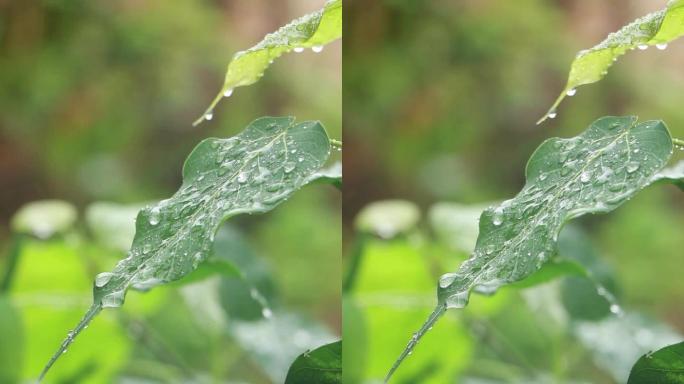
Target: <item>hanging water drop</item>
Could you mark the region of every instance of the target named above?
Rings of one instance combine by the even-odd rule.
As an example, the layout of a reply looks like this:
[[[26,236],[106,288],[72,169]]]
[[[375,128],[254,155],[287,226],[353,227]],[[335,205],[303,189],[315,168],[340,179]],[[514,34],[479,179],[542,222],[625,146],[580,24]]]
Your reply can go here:
[[[155,207],[150,210],[149,223],[151,225],[157,225],[160,221],[160,209],[159,207]]]
[[[567,96],[574,96],[576,94],[576,90],[577,89],[574,88],[570,89],[566,92]]]
[[[314,53],[318,53],[322,52],[323,48],[323,45],[314,45],[316,46],[312,46],[311,49]]]
[[[617,315],[620,314],[621,314],[622,310],[620,306],[617,304],[611,304],[609,308],[610,312]]]
[[[292,50],[296,53],[300,53],[304,51],[304,48],[302,47],[296,47]]]
[[[637,46],[639,50],[646,50],[648,47],[648,45],[644,44],[640,44]]]
[[[660,50],[665,50],[667,48],[668,44],[666,43],[662,43],[660,44],[656,44],[656,48]]]
[[[230,97],[233,93],[233,88],[228,88],[230,89],[225,90],[223,94],[224,97]]]
[[[547,116],[549,117],[547,118],[553,119],[557,116],[557,112],[556,111],[552,111],[550,112],[549,112]]]
[[[262,310],[262,316],[267,319],[271,319],[273,316],[272,310],[270,308],[266,307],[265,306]]]
[[[212,120],[213,116],[213,113],[214,112],[210,111],[204,114],[206,115],[204,116],[205,120]]]

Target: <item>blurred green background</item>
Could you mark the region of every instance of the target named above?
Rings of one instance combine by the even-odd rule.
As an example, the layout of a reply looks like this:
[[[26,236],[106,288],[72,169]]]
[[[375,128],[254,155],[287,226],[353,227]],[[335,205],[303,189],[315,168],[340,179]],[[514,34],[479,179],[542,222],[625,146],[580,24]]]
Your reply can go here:
[[[190,126],[221,88],[225,67],[234,53],[249,47],[294,18],[321,8],[323,0],[253,1],[214,0],[173,2],[154,0],[99,1],[11,0],[0,3],[0,278],[5,277],[12,254],[19,255],[11,286],[0,293],[0,383],[32,382],[57,346],[90,305],[93,276],[113,266],[129,246],[134,213],[143,204],[169,197],[180,185],[182,163],[193,147],[205,137],[231,137],[259,116],[295,115],[300,120],[321,120],[332,138],[341,138],[341,42],[332,43],[320,54],[308,52],[280,57],[256,85],[239,88],[216,108],[213,120],[194,127]],[[216,254],[230,259],[246,273],[249,284],[232,277],[212,278],[194,284],[158,288],[149,293],[130,293],[122,310],[105,311],[80,337],[48,375],[45,383],[140,383],[175,382],[280,383],[293,359],[305,350],[340,337],[341,327],[340,289],[341,195],[333,187],[309,185],[268,215],[232,219],[217,237]],[[61,199],[75,206],[78,218],[47,232],[21,233],[11,230],[10,219],[25,203],[46,199]],[[273,316],[266,320],[249,287],[256,288],[266,299]],[[50,209],[38,206],[38,220],[49,221]]]
[[[473,248],[478,213],[490,203],[512,197],[524,184],[524,167],[533,150],[548,136],[575,136],[601,115],[638,115],[641,120],[664,119],[674,137],[684,138],[684,114],[680,104],[684,88],[684,40],[673,41],[666,50],[632,51],[620,59],[600,83],[579,87],[575,96],[564,100],[555,119],[535,126],[564,86],[573,55],[600,42],[605,36],[641,15],[664,8],[666,1],[609,0],[431,1],[386,0],[371,2],[349,0],[346,5],[344,24],[343,108],[345,152],[344,225],[344,263],[348,278],[344,296],[344,373],[349,383],[378,383],[435,304],[436,282],[441,273],[455,270]],[[684,245],[684,194],[672,186],[655,186],[647,189],[612,214],[578,219],[561,251],[590,259],[597,276],[616,294],[625,311],[625,317],[610,316],[607,304],[585,280],[565,278],[531,289],[505,288],[492,297],[474,296],[466,310],[450,312],[421,342],[394,377],[393,383],[574,383],[623,383],[639,355],[684,338],[684,285],[680,277]],[[375,225],[355,226],[360,211],[374,201],[403,198],[407,203],[373,205]],[[673,162],[684,158],[682,150],[676,152]],[[586,244],[586,249],[573,250],[572,244]]]

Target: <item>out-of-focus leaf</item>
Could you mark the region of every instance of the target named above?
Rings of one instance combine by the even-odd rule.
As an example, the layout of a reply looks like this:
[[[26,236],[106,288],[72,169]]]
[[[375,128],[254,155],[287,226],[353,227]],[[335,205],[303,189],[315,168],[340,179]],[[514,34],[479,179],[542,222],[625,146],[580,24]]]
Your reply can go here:
[[[58,233],[63,233],[69,230],[74,224],[77,218],[77,213],[75,207],[70,203],[58,200],[44,200],[29,203],[21,207],[11,220],[11,227],[14,232],[21,233],[30,234],[42,239],[48,238]]]
[[[324,45],[341,37],[342,33],[342,0],[328,0],[323,9],[296,19],[272,33],[267,35],[261,42],[247,50],[236,53],[228,65],[223,87],[202,116],[194,122],[194,126],[212,118],[214,108],[222,98],[230,96],[236,87],[251,85],[259,80],[273,60],[290,51],[300,52],[306,48],[310,48],[315,52],[320,52]]]
[[[439,239],[447,244],[452,248],[459,251],[470,252],[475,246],[479,230],[478,221],[480,214],[486,209],[488,205],[467,205],[455,203],[440,202],[434,205],[429,209],[428,218],[433,230]]]
[[[329,139],[322,125],[317,122],[306,122],[295,124],[292,117],[264,117],[254,121],[238,136],[227,139],[205,139],[188,156],[183,168],[183,184],[173,197],[140,211],[136,219],[136,234],[127,258],[120,261],[112,272],[103,272],[96,277],[93,291],[94,299],[93,304],[77,327],[68,336],[47,364],[41,378],[73,340],[103,308],[122,306],[128,287],[144,290],[181,278],[194,270],[209,257],[216,230],[223,221],[238,214],[269,212],[309,181],[311,176],[323,166],[330,153]]]
[[[386,239],[394,237],[400,234],[406,234],[415,228],[420,219],[420,212],[418,208],[414,203],[403,200],[388,200],[382,201],[374,202],[365,207],[357,216],[355,220],[355,226],[357,230],[368,233],[374,234],[382,238]]]
[[[85,213],[85,219],[88,226],[94,237],[101,243],[116,250],[127,251],[130,247],[135,234],[135,219],[137,214],[144,205],[140,204],[120,204],[108,202],[95,202],[87,207]]]
[[[342,320],[343,340],[348,340],[343,345],[342,352],[345,357],[342,362],[342,383],[357,383],[362,382],[363,373],[365,372],[365,364],[367,359],[366,352],[366,343],[368,335],[366,328],[365,320],[353,297],[344,295],[342,299]]]
[[[573,332],[585,347],[591,351],[596,364],[610,373],[617,382],[622,383],[626,382],[633,363],[644,353],[655,350],[682,340],[682,336],[666,325],[639,315],[627,312],[623,317],[609,316],[600,321],[581,321],[574,324]],[[661,383],[656,381],[648,383]]]
[[[652,182],[652,177],[666,165],[672,153],[673,145],[668,130],[661,121],[652,121],[636,124],[636,117],[605,117],[595,121],[582,135],[567,139],[554,138],[546,140],[532,155],[526,167],[526,184],[517,196],[483,212],[479,222],[479,234],[476,247],[470,259],[461,264],[457,272],[443,275],[439,281],[437,306],[424,325],[411,340],[389,372],[388,378],[412,350],[418,341],[448,308],[463,308],[467,303],[472,289],[482,292],[493,292],[500,286],[524,279],[538,270],[557,253],[557,235],[566,221],[590,213],[606,213],[616,208]]]
[[[578,86],[597,82],[605,76],[609,68],[618,58],[628,51],[636,48],[645,49],[649,46],[655,45],[660,49],[665,49],[668,42],[675,39],[684,34],[684,0],[670,0],[666,9],[646,15],[625,26],[617,32],[610,33],[606,39],[592,48],[580,51],[572,62],[568,79],[565,87],[546,115],[539,120],[538,124],[542,122],[547,118],[553,118],[556,114],[556,109],[565,97],[574,95]]]
[[[635,364],[632,369],[628,379],[628,384],[680,384],[684,383],[684,342],[671,345],[654,352],[649,352],[641,357]]]
[[[664,169],[653,177],[653,182],[658,182],[662,181],[671,183],[677,186],[684,191],[684,160],[672,166]]]
[[[248,321],[234,320],[229,322],[229,330],[243,349],[262,367],[267,375],[276,383],[284,382],[290,365],[298,355],[321,345],[332,342],[336,339],[331,333],[321,326],[296,314],[280,311],[274,311],[270,317],[254,321]]]
[[[298,357],[289,369],[286,379],[285,384],[338,384],[342,383],[342,341],[338,341],[317,348],[310,352],[306,352]]]
[[[21,382],[20,381],[24,357],[24,330],[21,318],[19,313],[11,302],[8,297],[0,296],[0,341],[0,375],[0,384],[8,384]]]
[[[332,165],[312,175],[312,182],[319,182],[331,184],[335,186],[340,189],[342,188],[342,163],[338,161]]]
[[[413,329],[421,324],[426,310],[430,308],[435,289],[428,262],[419,248],[410,245],[408,239],[389,242],[373,239],[365,247],[354,288],[350,293],[359,311],[359,317],[364,320],[365,335],[348,332],[344,329],[344,350],[365,348],[365,360],[364,382],[380,382],[395,357],[395,351],[405,345],[403,339],[396,336],[399,331]],[[448,316],[430,331],[430,338],[425,339],[395,378],[397,382],[431,384],[450,382],[468,365],[473,347],[468,331],[453,317]]]

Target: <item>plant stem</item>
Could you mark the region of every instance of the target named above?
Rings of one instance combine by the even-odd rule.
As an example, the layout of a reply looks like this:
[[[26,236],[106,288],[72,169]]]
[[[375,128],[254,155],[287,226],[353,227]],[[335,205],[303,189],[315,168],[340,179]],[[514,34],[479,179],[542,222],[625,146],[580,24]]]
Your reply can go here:
[[[675,138],[672,138],[672,142],[673,142],[675,146],[682,147],[684,147],[684,140]]]
[[[342,148],[343,144],[342,141],[330,138],[329,140],[332,146],[340,148]]]
[[[19,234],[15,234],[12,239],[12,243],[10,247],[8,258],[8,262],[4,276],[0,282],[0,294],[5,293],[9,291],[20,255],[22,246],[23,236]]]

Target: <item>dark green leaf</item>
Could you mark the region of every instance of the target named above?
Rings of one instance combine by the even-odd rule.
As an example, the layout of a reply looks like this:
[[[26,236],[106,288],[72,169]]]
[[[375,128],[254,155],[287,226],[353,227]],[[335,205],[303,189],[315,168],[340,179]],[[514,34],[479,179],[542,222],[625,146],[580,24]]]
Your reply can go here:
[[[502,285],[522,280],[538,270],[557,253],[557,238],[560,230],[567,220],[591,213],[606,213],[616,208],[652,182],[653,175],[662,169],[672,155],[673,144],[666,126],[660,121],[650,121],[636,124],[636,117],[605,117],[595,121],[582,135],[567,139],[554,138],[546,140],[532,155],[526,167],[526,184],[518,195],[496,207],[492,206],[481,214],[479,224],[479,234],[474,252],[459,268],[457,272],[443,275],[439,282],[437,307],[421,329],[411,340],[389,373],[389,377],[427,331],[448,308],[462,308],[467,304],[471,290],[486,293],[493,292]]]
[[[271,210],[311,180],[311,176],[323,166],[330,153],[329,139],[322,125],[317,122],[306,122],[295,124],[292,117],[266,117],[255,120],[238,136],[227,139],[206,139],[195,148],[185,162],[183,169],[183,184],[173,197],[141,210],[136,218],[136,234],[127,258],[120,261],[112,271],[99,274],[95,279],[94,292],[94,303],[83,319],[64,341],[43,372],[42,377],[78,334],[102,308],[122,306],[128,287],[143,290],[181,278],[194,270],[209,257],[216,230],[223,221],[238,214],[264,213]]]
[[[640,358],[636,363],[632,369],[628,380],[628,384],[679,384],[684,383],[684,342],[675,344],[659,350],[654,353],[649,352]]]
[[[24,339],[22,322],[19,313],[6,296],[0,296],[0,341],[0,374],[0,384],[7,384],[20,382],[21,371],[24,353]]]
[[[228,65],[223,87],[202,116],[194,122],[194,126],[213,117],[213,110],[220,100],[224,97],[230,96],[236,87],[251,85],[259,80],[272,61],[283,54],[293,50],[298,51],[305,48],[311,48],[318,53],[325,44],[342,37],[342,0],[328,0],[323,9],[296,19],[272,33],[267,35],[261,42],[247,50],[236,53]]]
[[[291,366],[288,372],[285,384],[340,384],[342,380],[342,341],[338,341],[333,343],[322,346],[310,352],[306,352],[298,357]]]
[[[684,0],[670,0],[666,9],[646,15],[625,26],[617,32],[609,34],[607,38],[596,46],[579,52],[572,63],[567,83],[564,89],[544,117],[539,120],[538,124],[549,118],[555,117],[557,107],[566,96],[574,94],[578,86],[596,82],[603,78],[614,61],[629,50],[637,48],[644,49],[655,44],[660,49],[665,49],[667,43],[684,34]]]

